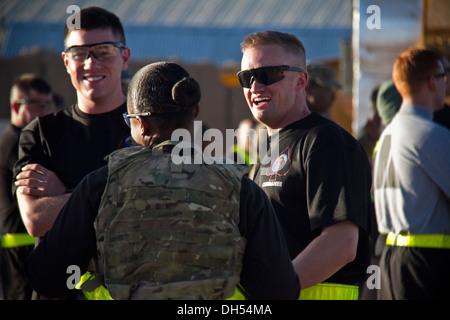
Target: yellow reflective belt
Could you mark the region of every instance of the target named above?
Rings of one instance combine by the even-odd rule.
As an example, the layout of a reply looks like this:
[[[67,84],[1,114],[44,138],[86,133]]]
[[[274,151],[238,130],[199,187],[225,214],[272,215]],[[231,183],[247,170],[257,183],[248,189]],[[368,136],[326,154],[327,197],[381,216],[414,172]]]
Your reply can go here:
[[[438,234],[430,234],[408,235],[396,235],[393,233],[389,233],[386,240],[386,244],[391,246],[410,247],[433,248],[450,249],[450,235]]]
[[[92,291],[88,292],[89,291],[83,291],[83,293],[88,300],[114,300],[110,295],[107,289],[102,285]]]
[[[247,299],[244,293],[243,288],[241,288],[238,286],[236,286],[234,292],[233,296],[230,297],[225,300],[247,300]]]
[[[244,149],[237,145],[234,145],[233,147],[233,151],[240,157],[244,160],[245,165],[249,166],[253,164],[254,163],[250,156],[250,153]]]
[[[91,291],[82,290],[81,287],[85,282],[93,280],[95,278],[95,274],[87,272],[81,276],[80,281],[75,287],[77,289],[82,291],[87,300],[113,300],[108,291],[102,284]]]
[[[320,283],[316,285],[302,290],[301,289],[300,295],[298,300],[358,300],[359,296],[359,287],[357,286],[340,284],[326,283]]]
[[[107,289],[102,285],[98,286],[98,287],[91,291],[82,290],[81,287],[83,284],[94,279],[96,274],[87,272],[81,276],[79,283],[75,285],[75,288],[82,291],[87,300],[114,300],[110,295]],[[243,292],[242,289],[236,286],[233,296],[226,300],[246,300],[246,297]]]
[[[24,246],[30,245],[34,245],[35,243],[35,238],[31,236],[27,233],[5,233],[7,234],[3,234],[1,244],[2,248],[10,248]]]

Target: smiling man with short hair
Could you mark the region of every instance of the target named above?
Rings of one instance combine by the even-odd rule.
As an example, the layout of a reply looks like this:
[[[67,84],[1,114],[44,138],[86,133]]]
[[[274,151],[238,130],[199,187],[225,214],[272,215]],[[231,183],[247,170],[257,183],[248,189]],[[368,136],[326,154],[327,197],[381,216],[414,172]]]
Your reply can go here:
[[[126,110],[126,96],[122,93],[121,80],[121,72],[127,69],[130,56],[130,49],[126,47],[124,32],[118,17],[104,9],[96,7],[90,7],[80,11],[81,29],[71,29],[65,27],[64,51],[62,55],[66,69],[77,92],[77,102],[69,108],[35,120],[23,130],[19,147],[19,160],[16,166],[16,193],[23,221],[29,233],[34,236],[42,237],[52,225],[57,215],[70,196],[71,191],[85,175],[105,164],[104,157],[122,146],[130,131],[123,121],[122,115]]]

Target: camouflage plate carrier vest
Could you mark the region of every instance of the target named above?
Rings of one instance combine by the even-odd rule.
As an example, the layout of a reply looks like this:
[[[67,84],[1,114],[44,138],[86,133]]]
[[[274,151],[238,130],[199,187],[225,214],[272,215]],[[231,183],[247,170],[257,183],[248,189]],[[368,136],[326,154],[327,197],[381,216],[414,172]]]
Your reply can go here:
[[[94,224],[97,237],[98,259],[98,271],[103,276],[105,285],[113,299],[224,299],[233,295],[242,267],[242,258],[245,247],[245,239],[241,237],[238,226],[239,220],[239,203],[240,181],[244,173],[241,167],[233,165],[193,165],[187,164],[175,165],[171,160],[171,154],[162,148],[173,147],[174,143],[168,141],[152,149],[141,147],[131,147],[119,150],[111,154],[108,165],[109,174],[106,188],[102,197],[98,215]]]

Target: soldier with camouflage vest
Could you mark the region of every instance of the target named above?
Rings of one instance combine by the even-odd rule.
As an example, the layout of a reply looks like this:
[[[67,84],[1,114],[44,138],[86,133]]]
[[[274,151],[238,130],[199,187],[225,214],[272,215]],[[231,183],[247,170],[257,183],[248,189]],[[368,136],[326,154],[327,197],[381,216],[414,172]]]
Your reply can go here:
[[[176,144],[169,139],[177,127],[193,131],[193,121],[199,110],[200,86],[182,67],[174,63],[160,62],[143,67],[131,81],[128,93],[128,113],[123,116],[131,128],[131,134],[138,146],[118,150],[110,155],[108,165],[90,174],[80,183],[59,215],[54,225],[27,261],[26,270],[33,288],[38,292],[49,297],[56,297],[72,293],[67,286],[67,268],[73,264],[85,272],[92,257],[96,262],[95,279],[106,289],[108,298],[117,299],[224,299],[232,297],[237,285],[250,299],[298,299],[300,285],[292,265],[282,233],[270,203],[262,190],[244,175],[246,171],[236,165],[174,163],[171,159],[171,151]],[[93,290],[95,281],[87,281],[84,291]]]

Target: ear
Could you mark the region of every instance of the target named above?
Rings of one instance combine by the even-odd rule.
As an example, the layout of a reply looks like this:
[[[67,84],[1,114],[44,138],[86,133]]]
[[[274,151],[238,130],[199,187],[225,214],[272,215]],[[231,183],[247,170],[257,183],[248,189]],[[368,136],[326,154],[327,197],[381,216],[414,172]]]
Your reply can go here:
[[[308,74],[305,70],[305,72],[298,72],[297,83],[297,89],[302,90],[306,88],[307,87],[308,79]]]
[[[432,91],[436,91],[436,78],[434,76],[430,76],[428,79],[427,83],[430,90]]]
[[[125,48],[123,49],[122,50],[122,56],[123,62],[122,71],[124,71],[128,69],[128,65],[130,58],[130,50],[129,48]]]
[[[140,124],[140,133],[142,136],[149,135],[150,129],[150,125],[148,121],[147,121],[142,117],[138,116],[137,118]]]
[[[18,113],[18,112],[20,108],[20,103],[16,102],[13,102],[11,105],[11,109],[14,113]]]
[[[200,110],[199,105],[198,103],[195,107],[194,112],[194,118],[196,118],[199,114]]]
[[[66,68],[66,72],[69,73],[68,66],[68,62],[69,64],[68,58],[66,56],[65,52],[62,52],[62,58],[64,62],[64,64]]]

